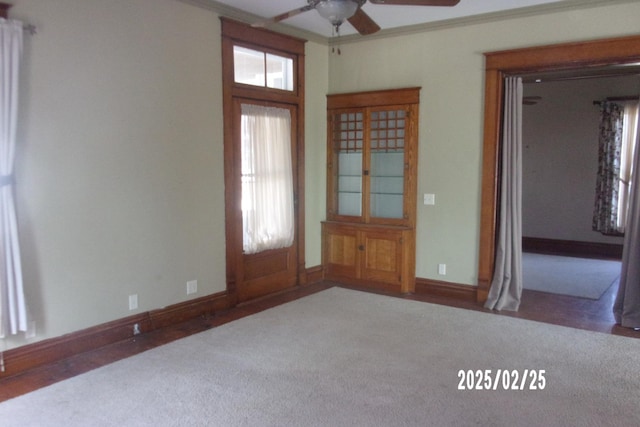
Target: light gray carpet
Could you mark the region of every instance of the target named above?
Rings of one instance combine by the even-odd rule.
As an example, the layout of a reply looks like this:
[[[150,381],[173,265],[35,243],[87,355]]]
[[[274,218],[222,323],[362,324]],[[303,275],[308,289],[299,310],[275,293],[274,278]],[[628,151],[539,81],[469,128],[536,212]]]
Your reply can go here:
[[[523,253],[523,288],[528,289],[597,300],[607,291],[611,285],[619,279],[621,272],[621,262],[613,260],[604,260],[530,253]]]
[[[0,404],[0,425],[6,426],[423,426],[640,426],[640,340],[544,324],[488,313],[482,313],[342,289],[333,288],[172,343]],[[536,391],[458,391],[458,370],[546,369],[546,389]]]

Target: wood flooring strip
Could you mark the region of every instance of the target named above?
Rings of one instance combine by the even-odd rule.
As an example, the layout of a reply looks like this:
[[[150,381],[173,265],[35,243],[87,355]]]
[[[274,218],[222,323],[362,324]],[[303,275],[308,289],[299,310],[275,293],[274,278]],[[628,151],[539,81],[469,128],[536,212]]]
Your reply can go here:
[[[0,372],[0,380],[15,375],[69,358],[75,355],[95,350],[108,345],[134,337],[134,325],[138,325],[140,332],[144,333],[184,322],[193,318],[229,308],[227,294],[224,292],[183,302],[160,309],[134,315],[61,336],[40,341],[3,352],[4,372]]]
[[[160,310],[126,318],[55,340],[49,340],[5,352],[5,364],[8,356],[23,370],[10,376],[0,377],[0,402],[134,355],[178,339],[218,326],[335,286],[344,286],[334,282],[323,281],[265,297],[231,308],[224,309],[227,298],[224,294],[193,300],[192,304],[182,303]],[[636,338],[640,338],[640,332],[615,325],[611,311],[616,292],[615,286],[609,289],[601,299],[597,301],[533,291],[524,290],[519,312],[493,312],[483,308],[468,291],[446,282],[434,282],[419,280],[416,287],[418,292],[406,295],[392,294],[400,298],[513,317]],[[136,321],[145,324],[142,334],[134,336],[129,332]],[[79,339],[81,344],[75,344],[72,339],[77,335]],[[103,344],[117,339],[124,334],[124,339],[107,344]],[[68,345],[65,351],[55,347]],[[51,350],[56,357],[46,354]],[[212,307],[223,309],[210,311]],[[29,370],[26,366],[35,366]]]

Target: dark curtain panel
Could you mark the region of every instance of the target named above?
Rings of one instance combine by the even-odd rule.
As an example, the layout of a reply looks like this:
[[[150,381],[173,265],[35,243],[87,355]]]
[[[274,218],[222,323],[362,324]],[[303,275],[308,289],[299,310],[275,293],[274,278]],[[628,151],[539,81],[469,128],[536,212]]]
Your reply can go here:
[[[599,160],[596,187],[596,192],[592,229],[607,235],[622,235],[623,231],[617,228],[619,191],[624,110],[622,106],[604,100],[601,105],[599,144]]]

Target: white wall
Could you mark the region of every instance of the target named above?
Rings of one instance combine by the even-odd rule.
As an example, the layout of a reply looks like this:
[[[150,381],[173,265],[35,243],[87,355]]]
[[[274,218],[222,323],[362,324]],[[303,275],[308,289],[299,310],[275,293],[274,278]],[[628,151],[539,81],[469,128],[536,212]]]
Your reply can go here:
[[[640,1],[523,17],[398,36],[384,39],[364,38],[360,41],[342,40],[342,56],[330,56],[330,91],[335,93],[414,86],[421,86],[420,138],[418,176],[418,201],[422,200],[422,193],[436,193],[436,206],[418,205],[417,246],[417,277],[473,285],[477,284],[481,182],[484,76],[484,52],[640,33]],[[437,275],[438,262],[447,264],[447,276]]]
[[[38,335],[30,339],[19,336],[1,343],[6,349],[60,335],[138,313],[225,290],[225,247],[222,91],[220,23],[217,13],[174,0],[17,0],[10,15],[37,26],[38,34],[26,38],[17,166],[17,187],[26,294]],[[307,43],[308,99],[314,100],[307,109],[309,155],[307,159],[307,174],[312,196],[308,201],[307,243],[310,265],[320,265],[320,220],[325,206],[313,196],[323,193],[324,172],[322,164],[325,142],[325,102],[328,83],[327,46]],[[186,281],[198,279],[198,294],[186,296]],[[139,295],[139,309],[128,310],[128,295]]]
[[[598,163],[599,108],[592,103],[610,96],[637,95],[640,88],[640,77],[635,76],[535,83],[525,85],[524,96],[542,96],[537,105],[523,106],[523,235],[529,237],[622,244],[624,238],[607,236],[592,230],[592,219]]]

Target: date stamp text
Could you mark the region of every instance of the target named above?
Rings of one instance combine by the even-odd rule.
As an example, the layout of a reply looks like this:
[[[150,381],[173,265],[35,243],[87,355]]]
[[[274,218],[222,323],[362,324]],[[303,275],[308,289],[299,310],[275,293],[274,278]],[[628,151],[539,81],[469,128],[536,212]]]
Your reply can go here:
[[[546,370],[542,369],[526,369],[522,370],[514,369],[485,369],[483,370],[459,370],[457,375],[458,377],[458,390],[499,390],[512,391],[535,390],[544,390],[546,386]]]

